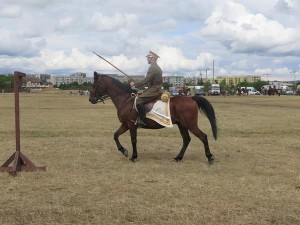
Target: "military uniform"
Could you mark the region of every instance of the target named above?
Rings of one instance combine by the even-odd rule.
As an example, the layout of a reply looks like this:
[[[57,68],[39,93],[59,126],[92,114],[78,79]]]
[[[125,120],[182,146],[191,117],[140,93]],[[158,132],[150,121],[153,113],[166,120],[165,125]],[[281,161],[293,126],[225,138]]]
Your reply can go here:
[[[145,108],[144,104],[156,99],[162,94],[162,89],[161,91],[162,83],[162,72],[161,68],[157,65],[156,61],[159,56],[154,53],[150,51],[148,55],[146,56],[149,64],[150,64],[147,74],[144,80],[140,82],[135,84],[135,87],[139,87],[143,86],[147,84],[148,87],[147,90],[138,97],[136,102],[136,106],[140,117],[139,117],[135,123],[138,126],[144,126],[146,125],[145,120],[146,116],[145,115]]]
[[[161,89],[162,85],[162,72],[161,68],[156,64],[158,63],[153,63],[155,64],[151,64],[149,68],[146,76],[144,80],[143,81],[136,84],[135,87],[140,87],[145,85],[148,84],[148,89],[138,97],[137,102],[137,104],[143,103],[144,104],[149,102],[153,100],[158,98],[162,93]]]

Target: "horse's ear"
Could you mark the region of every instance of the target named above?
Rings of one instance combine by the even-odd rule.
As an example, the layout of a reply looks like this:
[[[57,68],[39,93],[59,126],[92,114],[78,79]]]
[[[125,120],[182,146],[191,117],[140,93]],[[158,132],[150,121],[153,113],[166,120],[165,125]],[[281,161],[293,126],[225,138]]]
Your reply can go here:
[[[99,78],[99,74],[95,71],[94,72],[94,80],[97,80]]]

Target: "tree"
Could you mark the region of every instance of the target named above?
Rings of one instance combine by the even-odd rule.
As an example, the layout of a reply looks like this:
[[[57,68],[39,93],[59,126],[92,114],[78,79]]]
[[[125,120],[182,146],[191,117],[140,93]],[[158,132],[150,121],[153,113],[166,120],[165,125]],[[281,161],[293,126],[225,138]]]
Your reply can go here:
[[[268,85],[270,83],[266,81],[264,81],[258,80],[258,81],[251,83],[252,82],[243,81],[245,82],[240,82],[238,85],[238,86],[243,87],[253,87],[257,90],[260,91],[262,86],[264,85]]]
[[[229,89],[229,87],[226,83],[225,79],[221,81],[219,85],[220,85],[220,89],[223,91],[224,90],[228,91]]]
[[[0,77],[0,89],[5,89],[6,91],[9,90],[9,91],[13,89],[13,76],[11,75],[6,76],[6,75],[1,74]]]
[[[204,84],[202,77],[201,76],[200,81],[198,78],[198,83],[197,84],[201,86],[205,85]]]
[[[67,84],[63,83],[61,83],[58,88],[64,90],[68,89],[67,88]]]
[[[241,82],[237,85],[240,87],[251,87],[252,85],[253,84],[246,81],[242,81],[244,82]]]
[[[167,83],[169,82],[164,82],[163,81],[162,86],[164,90],[169,90],[169,87],[172,87],[174,85]]]
[[[84,82],[83,84],[79,85],[79,89],[84,90],[88,90],[92,87],[92,83],[90,82]]]
[[[210,89],[211,84],[209,80],[207,80],[204,84],[204,89],[203,87],[204,92],[206,92],[207,93]]]
[[[257,81],[253,83],[252,84],[252,85],[256,90],[261,91],[261,87],[264,85],[268,85],[270,83],[266,81],[257,80],[259,81]]]

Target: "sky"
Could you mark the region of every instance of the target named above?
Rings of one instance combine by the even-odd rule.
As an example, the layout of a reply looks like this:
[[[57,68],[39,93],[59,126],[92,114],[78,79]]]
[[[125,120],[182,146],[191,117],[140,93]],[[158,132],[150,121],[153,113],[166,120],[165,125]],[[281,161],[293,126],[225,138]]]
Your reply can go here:
[[[216,76],[260,75],[265,80],[300,80],[300,0],[189,0],[182,1],[166,0],[128,0],[124,1],[114,0],[72,0],[68,1],[54,0],[0,0],[0,73],[12,73],[17,70],[26,73],[43,73],[59,75],[67,75],[77,72],[84,72],[89,76],[93,76],[93,72],[121,74],[120,72],[94,54],[93,51],[105,58],[127,74],[134,75],[145,75],[149,66],[145,57],[150,50],[154,52],[160,56],[158,63],[163,71],[163,75],[206,76],[210,77]]]

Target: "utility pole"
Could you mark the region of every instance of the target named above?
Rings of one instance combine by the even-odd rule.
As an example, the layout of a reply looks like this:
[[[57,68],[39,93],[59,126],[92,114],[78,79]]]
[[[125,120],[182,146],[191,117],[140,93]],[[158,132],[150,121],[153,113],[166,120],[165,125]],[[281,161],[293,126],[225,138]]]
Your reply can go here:
[[[207,79],[207,71],[210,69],[208,68],[205,69],[206,73],[206,81]]]
[[[202,73],[200,69],[200,75],[199,73],[200,80],[200,82],[198,78],[197,86],[198,85],[202,85],[203,82],[202,77]]]
[[[201,68],[200,71],[200,75],[202,78],[202,74],[203,76],[204,74],[203,75],[201,71],[201,70],[205,70],[205,72],[205,76],[206,82],[208,78],[207,71],[211,69],[209,68]],[[204,78],[203,78],[203,79],[204,79]]]
[[[214,64],[215,60],[213,60],[213,82],[214,80]]]

